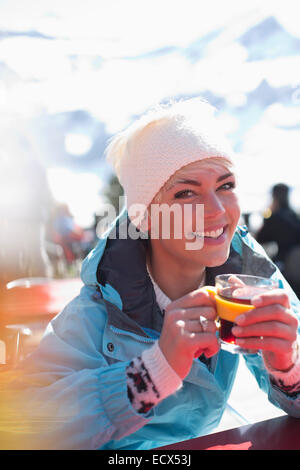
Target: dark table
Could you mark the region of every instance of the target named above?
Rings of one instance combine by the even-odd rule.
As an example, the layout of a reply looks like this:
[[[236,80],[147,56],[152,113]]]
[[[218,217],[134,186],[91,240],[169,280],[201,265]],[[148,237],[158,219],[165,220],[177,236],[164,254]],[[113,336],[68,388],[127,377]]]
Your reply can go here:
[[[285,415],[275,418],[208,435],[174,444],[168,446],[160,447],[159,450],[252,450],[300,450],[300,419],[290,417]]]

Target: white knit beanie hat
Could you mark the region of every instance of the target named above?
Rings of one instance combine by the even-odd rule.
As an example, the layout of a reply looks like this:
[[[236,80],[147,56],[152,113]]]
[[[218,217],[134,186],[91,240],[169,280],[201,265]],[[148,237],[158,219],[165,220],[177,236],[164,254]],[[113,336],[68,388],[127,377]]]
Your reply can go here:
[[[225,138],[214,115],[215,109],[205,101],[197,99],[193,99],[174,103],[167,106],[160,106],[139,119],[127,129],[113,138],[106,150],[107,159],[113,166],[120,182],[123,187],[126,198],[127,210],[134,204],[142,204],[147,208],[155,196],[172,175],[182,167],[196,161],[214,157],[219,157],[227,160],[227,164],[233,163],[233,152],[228,142]]]

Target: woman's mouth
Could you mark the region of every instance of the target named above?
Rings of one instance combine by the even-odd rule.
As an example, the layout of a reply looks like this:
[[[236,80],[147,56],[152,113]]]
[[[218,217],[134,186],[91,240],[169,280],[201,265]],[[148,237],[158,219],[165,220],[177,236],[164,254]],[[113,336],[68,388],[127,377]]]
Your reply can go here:
[[[213,245],[217,245],[222,243],[225,241],[226,233],[228,225],[213,230],[201,232],[192,232],[192,235],[200,239],[203,239],[204,243],[204,244]]]
[[[223,234],[224,230],[224,227],[223,226],[222,228],[215,230],[204,232],[192,232],[193,235],[197,237],[204,238],[211,238],[216,239]]]

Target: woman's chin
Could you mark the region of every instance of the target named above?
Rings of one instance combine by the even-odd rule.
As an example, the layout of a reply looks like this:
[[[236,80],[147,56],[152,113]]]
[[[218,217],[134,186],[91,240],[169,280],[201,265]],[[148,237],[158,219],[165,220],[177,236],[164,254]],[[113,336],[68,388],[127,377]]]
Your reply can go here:
[[[205,265],[207,267],[215,267],[223,265],[227,260],[229,256],[230,250],[230,248],[227,249],[229,250],[227,250],[222,253],[217,253],[213,255],[209,256],[204,260],[203,261],[203,265]]]

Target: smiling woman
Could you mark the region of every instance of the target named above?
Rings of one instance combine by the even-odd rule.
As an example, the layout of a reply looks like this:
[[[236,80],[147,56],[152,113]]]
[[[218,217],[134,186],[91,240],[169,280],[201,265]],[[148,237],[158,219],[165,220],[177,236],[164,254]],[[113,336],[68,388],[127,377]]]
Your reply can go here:
[[[175,212],[169,232],[171,236],[165,241],[162,236],[151,239],[151,248],[148,253],[149,270],[153,266],[168,265],[173,274],[172,278],[164,276],[161,269],[154,275],[170,298],[175,298],[179,294],[183,295],[198,287],[197,283],[208,266],[222,265],[229,256],[230,244],[240,217],[240,211],[237,196],[235,192],[235,176],[232,170],[232,164],[229,159],[217,157],[210,157],[189,164],[178,170],[165,184],[154,198],[150,206],[150,213],[148,221],[148,226],[152,233],[163,233],[163,226],[161,230],[157,225],[165,223],[165,219],[159,220],[152,216],[152,204],[166,205],[170,209],[176,204],[181,210]],[[201,246],[197,244],[198,249],[187,249],[186,241],[196,239],[203,241]],[[186,235],[178,239],[174,234],[179,224],[184,224],[181,229],[181,233]],[[191,218],[181,216],[188,205],[191,210]],[[197,217],[197,206],[202,206],[204,210],[201,218]],[[171,224],[168,218],[166,223]],[[178,215],[180,220],[175,220]]]
[[[220,348],[216,323],[217,314],[215,300],[207,287],[213,285],[218,274],[254,274],[274,279],[285,288],[261,296],[255,303],[255,308],[237,318],[237,341],[242,341],[245,348],[259,346],[262,352],[245,357],[247,365],[272,403],[294,416],[300,417],[300,368],[297,345],[297,318],[300,308],[299,302],[278,270],[244,228],[237,226],[240,213],[236,190],[232,154],[215,121],[213,108],[201,100],[195,99],[158,107],[112,139],[106,155],[114,167],[127,197],[127,204],[83,263],[81,277],[85,284],[80,293],[50,324],[37,350],[19,366],[24,376],[25,392],[22,398],[23,411],[36,423],[41,423],[41,431],[30,435],[33,448],[148,449],[199,436],[215,430],[221,418],[237,372],[238,358]],[[189,209],[181,237],[175,238],[176,213],[168,219],[169,237],[161,236],[159,222],[154,213],[157,197],[159,206],[167,208],[170,214],[175,205],[182,211]],[[129,211],[133,204],[142,204],[145,218],[137,222]],[[202,241],[193,251],[186,248],[186,240]],[[123,237],[133,225],[139,237]],[[203,209],[199,219],[196,214],[199,207]]]

